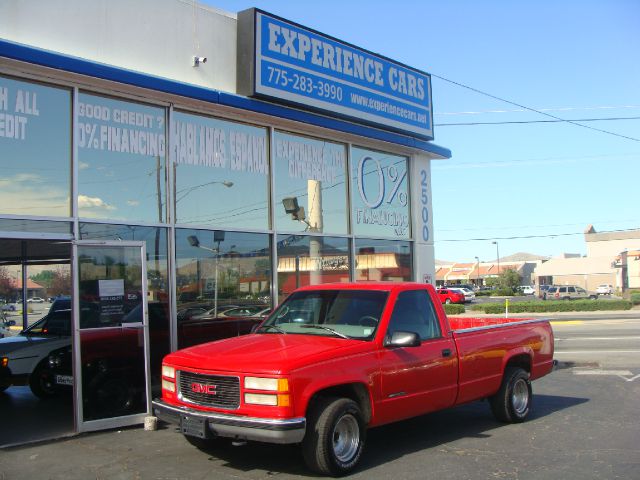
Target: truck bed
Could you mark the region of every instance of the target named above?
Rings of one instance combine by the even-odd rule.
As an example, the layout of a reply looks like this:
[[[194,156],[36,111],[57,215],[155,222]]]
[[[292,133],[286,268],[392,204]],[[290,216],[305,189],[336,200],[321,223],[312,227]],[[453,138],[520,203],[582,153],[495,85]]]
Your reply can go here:
[[[527,368],[532,380],[540,377],[550,372],[553,365],[553,332],[547,319],[490,317],[477,318],[469,317],[449,317],[450,326],[457,346],[459,358],[459,385],[458,404],[493,395],[499,389],[504,369],[504,361],[515,356],[521,357],[523,363],[534,361]]]

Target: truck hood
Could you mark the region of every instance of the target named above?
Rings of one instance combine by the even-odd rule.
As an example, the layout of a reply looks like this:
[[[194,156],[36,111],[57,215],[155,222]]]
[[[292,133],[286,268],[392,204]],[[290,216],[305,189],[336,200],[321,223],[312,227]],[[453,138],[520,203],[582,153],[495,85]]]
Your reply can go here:
[[[46,344],[54,341],[58,341],[66,337],[54,336],[46,336],[24,335],[15,335],[17,336],[7,337],[0,339],[0,354],[8,354],[15,351],[22,350]],[[70,337],[67,342],[71,342]]]
[[[178,367],[217,371],[274,374],[284,374],[306,366],[334,359],[338,350],[341,356],[363,352],[373,348],[372,342],[314,335],[284,334],[250,334],[195,346],[175,352],[166,357],[166,362]]]

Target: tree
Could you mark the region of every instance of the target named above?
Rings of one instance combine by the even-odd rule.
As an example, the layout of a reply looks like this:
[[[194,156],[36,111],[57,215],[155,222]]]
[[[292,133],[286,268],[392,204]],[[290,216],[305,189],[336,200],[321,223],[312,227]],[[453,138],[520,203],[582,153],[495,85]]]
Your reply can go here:
[[[498,282],[500,288],[512,289],[514,291],[519,287],[520,283],[520,277],[516,271],[512,269],[506,269],[499,275]]]
[[[10,276],[6,267],[0,267],[0,298],[8,299],[13,296],[14,286],[13,282]]]
[[[48,270],[44,270],[37,274],[31,275],[28,277],[33,281],[46,288],[50,288],[54,277],[54,271]]]
[[[58,266],[55,271],[52,272],[52,276],[50,285],[48,288],[49,294],[54,296],[61,295],[71,295],[71,279],[70,268],[67,266]]]

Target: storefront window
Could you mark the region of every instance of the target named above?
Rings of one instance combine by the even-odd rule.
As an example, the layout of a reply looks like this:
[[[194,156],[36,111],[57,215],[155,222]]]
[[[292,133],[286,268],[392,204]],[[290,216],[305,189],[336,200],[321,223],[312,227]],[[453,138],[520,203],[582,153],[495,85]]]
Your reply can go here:
[[[164,222],[166,201],[165,188],[165,109],[141,104],[81,93],[78,106],[78,129],[77,134],[79,167],[78,184],[79,193],[78,200],[79,216],[86,218],[101,218],[153,222]]]
[[[348,240],[345,238],[292,235],[278,235],[277,251],[278,259],[278,300],[281,301],[294,290],[302,286],[333,282],[349,282],[349,253]]]
[[[272,305],[270,296],[271,280],[271,266],[270,243],[268,234],[243,233],[239,232],[178,229],[176,233],[176,262],[178,347],[182,348],[204,342],[246,334],[265,317]]]
[[[351,200],[353,231],[355,235],[389,238],[410,239],[410,228],[409,203],[407,183],[407,158],[385,153],[353,147],[351,161],[352,191]]]
[[[70,216],[71,172],[71,96],[68,90],[0,77],[0,165],[2,172],[0,180],[0,214],[47,216]]]
[[[167,230],[163,228],[127,225],[80,223],[80,240],[93,240],[142,241],[146,243],[147,265],[147,278],[150,345],[150,359],[152,388],[159,388],[160,384],[161,359],[170,352],[170,335],[169,322],[170,316],[168,274],[168,263]]]
[[[275,200],[274,211],[276,228],[282,231],[327,233],[334,234],[347,234],[347,220],[346,207],[347,203],[346,166],[346,149],[344,145],[284,133],[276,132],[274,136],[275,148],[274,172],[275,182]]]
[[[69,222],[61,222],[41,220],[11,219],[0,219],[0,231],[23,232],[42,233],[52,235],[59,235],[70,236],[72,233],[72,224]]]
[[[356,281],[410,281],[413,279],[412,274],[412,267],[411,246],[410,242],[402,241],[395,241],[364,239],[355,239],[356,265],[355,277]]]
[[[171,158],[174,170],[176,223],[248,229],[269,229],[268,189],[269,175],[267,129],[208,117],[175,112],[172,120],[173,146]]]

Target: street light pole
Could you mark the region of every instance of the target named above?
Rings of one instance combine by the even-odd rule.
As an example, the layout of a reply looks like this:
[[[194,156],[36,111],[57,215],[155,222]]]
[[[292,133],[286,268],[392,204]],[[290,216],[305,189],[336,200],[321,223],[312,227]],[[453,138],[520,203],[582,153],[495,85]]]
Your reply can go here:
[[[477,266],[476,267],[476,286],[479,287],[479,276],[480,262],[479,257],[476,256],[475,258]]]
[[[494,241],[491,243],[496,245],[497,264],[498,270],[498,275],[500,275],[500,262],[499,251],[498,242],[496,241]]]

